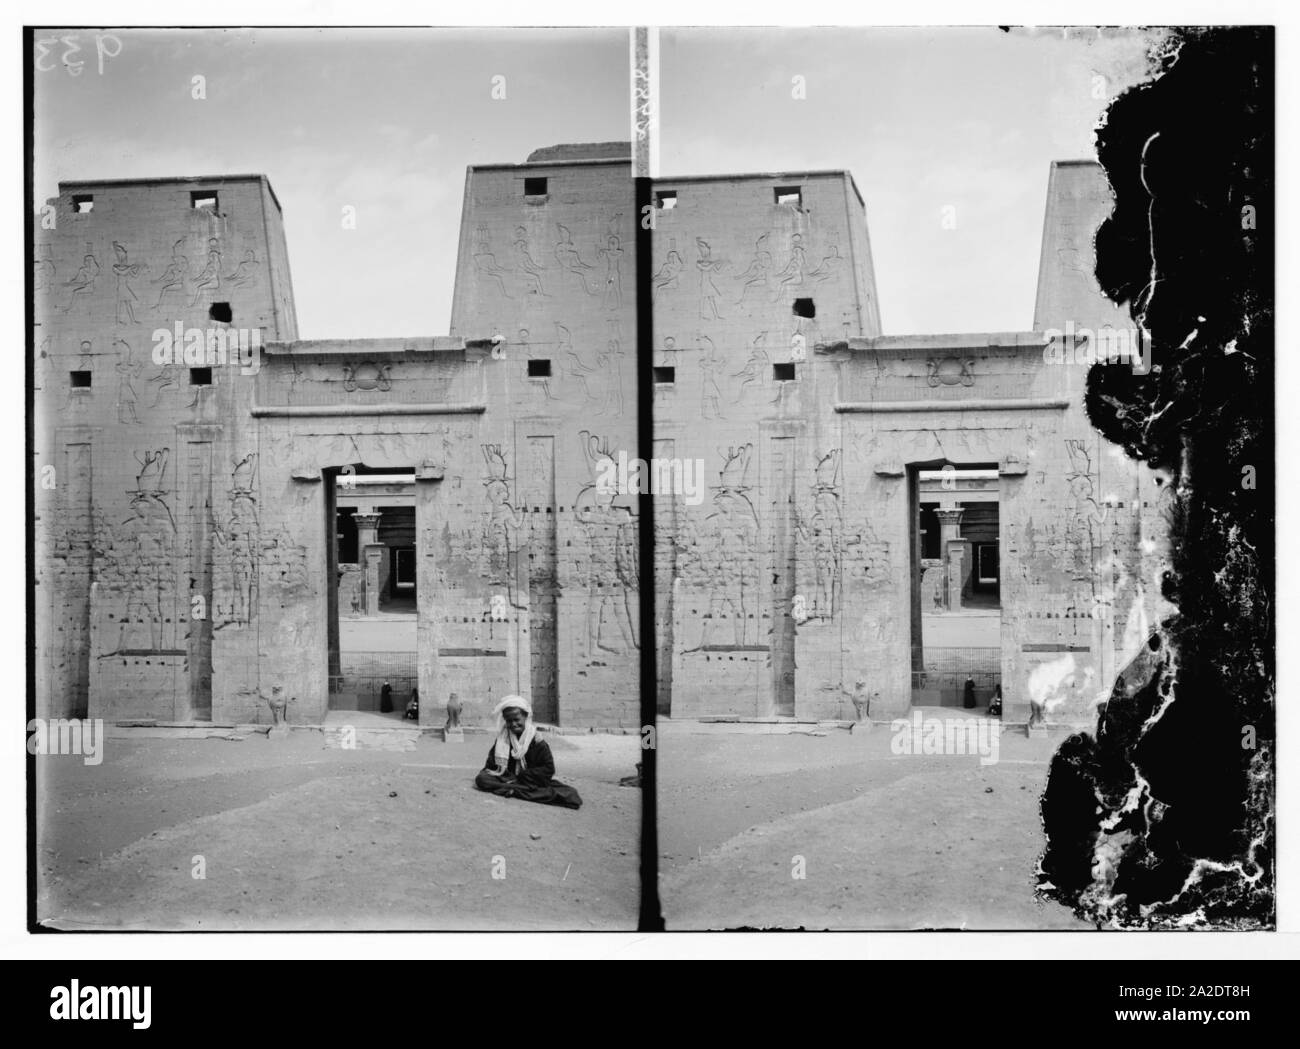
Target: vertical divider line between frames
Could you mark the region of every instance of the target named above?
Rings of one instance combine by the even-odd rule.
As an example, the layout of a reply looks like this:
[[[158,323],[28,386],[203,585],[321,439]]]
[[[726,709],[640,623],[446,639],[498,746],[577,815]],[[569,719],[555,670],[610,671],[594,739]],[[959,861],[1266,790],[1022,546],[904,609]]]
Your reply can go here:
[[[657,92],[657,29],[645,27],[629,28],[629,101],[631,124],[631,187],[634,196],[636,297],[637,455],[644,464],[652,461],[654,452],[653,321],[651,288],[653,223],[645,221],[645,216],[653,217],[653,181],[658,133]],[[639,742],[641,810],[640,861],[641,882],[639,931],[664,931],[658,888],[657,781],[657,672],[654,501],[653,492],[644,491],[638,494],[638,535],[640,704]],[[649,99],[648,111],[643,113],[637,89],[643,83]],[[646,726],[653,731],[647,746]]]
[[[656,788],[658,733],[651,737],[652,746],[645,746],[644,726],[655,727],[657,690],[655,594],[655,564],[654,497],[649,491],[638,494],[640,704],[642,730],[638,732],[640,750],[642,799],[640,931],[662,931],[664,927],[658,891],[658,857]],[[652,204],[652,179],[637,173],[634,178],[636,229],[637,431],[638,457],[644,462],[651,462],[654,453],[653,384],[653,322],[650,290],[652,231],[640,218]]]

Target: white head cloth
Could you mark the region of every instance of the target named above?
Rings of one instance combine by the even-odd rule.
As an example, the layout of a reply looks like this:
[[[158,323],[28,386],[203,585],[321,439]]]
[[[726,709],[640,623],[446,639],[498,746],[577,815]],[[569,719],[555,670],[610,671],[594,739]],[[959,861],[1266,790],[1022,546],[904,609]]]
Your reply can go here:
[[[526,767],[525,756],[536,735],[536,726],[533,720],[531,703],[525,698],[518,695],[511,695],[502,699],[493,710],[496,717],[497,736],[494,748],[494,760],[499,771],[505,772],[508,767],[508,759],[512,757],[517,761],[517,769],[522,772]],[[525,712],[525,725],[523,733],[516,739],[504,720],[504,710],[517,707]]]

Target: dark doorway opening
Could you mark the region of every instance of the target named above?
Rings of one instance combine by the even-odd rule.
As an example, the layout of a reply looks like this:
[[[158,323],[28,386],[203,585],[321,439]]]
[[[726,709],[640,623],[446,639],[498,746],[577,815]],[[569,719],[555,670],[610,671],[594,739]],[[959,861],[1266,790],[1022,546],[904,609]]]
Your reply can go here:
[[[358,462],[325,471],[327,536],[327,566],[329,673],[329,709],[366,711],[401,721],[418,682],[417,605],[416,584],[417,551],[414,468],[372,468]],[[382,710],[386,697],[392,710]]]
[[[969,686],[974,692],[976,710],[987,710],[1001,683],[1000,532],[1000,482],[996,464],[979,463],[959,464],[941,461],[913,464],[908,468],[911,569],[911,684],[913,706],[964,706]]]

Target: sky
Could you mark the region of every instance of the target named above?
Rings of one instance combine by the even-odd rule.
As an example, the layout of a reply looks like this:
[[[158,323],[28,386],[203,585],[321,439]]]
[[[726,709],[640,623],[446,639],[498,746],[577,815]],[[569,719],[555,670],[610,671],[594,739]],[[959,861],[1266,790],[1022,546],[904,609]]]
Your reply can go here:
[[[87,65],[77,77],[58,65],[61,46],[36,74],[34,171],[38,202],[55,194],[58,180],[266,173],[283,207],[301,338],[397,337],[442,334],[448,329],[466,166],[523,160],[534,149],[563,142],[626,140],[630,135],[627,30],[525,30],[121,30],[122,50],[98,73],[92,32],[79,33]],[[781,28],[660,30],[660,174],[669,175],[847,167],[864,195],[885,333],[1027,330],[1031,323],[1049,162],[1092,156],[1092,132],[1108,99],[1144,75],[1147,38],[1133,31],[1058,30]],[[356,229],[343,229],[343,206],[356,208]],[[191,97],[195,75],[205,77],[206,99]],[[496,76],[505,76],[505,99],[491,98]],[[792,98],[794,76],[804,77],[806,98]]]
[[[1147,36],[1132,30],[1073,30],[1000,30],[996,28],[866,29],[862,28],[660,30],[660,173],[664,176],[813,169],[849,169],[864,198],[883,330],[892,335],[1030,330],[1032,323],[1050,161],[1094,157],[1093,131],[1111,97],[1146,77]],[[804,77],[804,99],[793,98],[796,76]],[[955,228],[945,228],[944,217],[955,216]]]
[[[57,44],[36,75],[34,181],[38,202],[56,194],[59,180],[265,173],[283,207],[300,338],[410,337],[448,332],[466,166],[484,163],[521,163],[535,149],[564,142],[627,140],[630,133],[627,29],[590,30],[186,30],[118,31],[123,47],[98,75],[93,32],[79,32],[86,66],[75,78],[57,65],[64,49]],[[206,79],[206,100],[191,98],[194,75]],[[343,229],[343,206],[356,208],[356,229]],[[505,99],[491,98],[496,76],[504,77]]]

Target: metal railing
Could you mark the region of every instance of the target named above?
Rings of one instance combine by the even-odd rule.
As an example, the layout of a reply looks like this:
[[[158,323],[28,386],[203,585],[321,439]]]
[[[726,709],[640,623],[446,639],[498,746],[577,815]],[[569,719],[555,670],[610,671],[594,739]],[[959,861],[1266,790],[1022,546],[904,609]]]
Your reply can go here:
[[[972,683],[977,707],[987,707],[1001,681],[1001,649],[995,648],[926,647],[913,649],[911,680],[914,705],[963,706],[967,680]]]
[[[404,710],[414,688],[418,686],[418,658],[415,652],[352,651],[344,650],[339,653],[339,673],[329,675],[330,707],[335,709],[380,710],[383,683],[387,682],[391,686],[393,707],[398,713]]]

